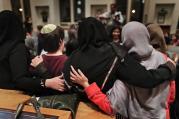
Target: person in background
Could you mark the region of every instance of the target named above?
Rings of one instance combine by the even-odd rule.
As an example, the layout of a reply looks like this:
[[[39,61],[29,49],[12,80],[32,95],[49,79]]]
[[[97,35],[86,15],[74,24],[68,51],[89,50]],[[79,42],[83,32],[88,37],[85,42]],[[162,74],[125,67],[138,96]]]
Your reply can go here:
[[[178,82],[179,84],[178,80],[175,80],[176,84],[176,97],[175,101],[171,106],[171,119],[176,118],[178,118],[179,116],[179,112],[177,112],[177,111],[179,107],[179,97],[178,99],[179,95],[178,97],[179,88],[177,87],[179,86]],[[177,71],[179,71],[178,62],[176,59],[177,59],[177,55],[174,53],[170,52],[166,50],[165,49],[163,53],[167,54],[170,58],[171,57],[172,60],[177,64],[176,69],[176,78],[174,79],[178,79],[179,72]],[[160,27],[158,26],[160,25],[152,24],[150,25],[147,26],[147,27],[149,31],[150,34],[155,34],[152,32],[156,32],[157,35],[158,34],[161,32],[157,32],[156,31],[157,28],[158,30],[159,31],[159,30],[162,31]],[[157,48],[160,49],[160,52],[162,48],[163,50],[163,46],[165,46],[165,44],[163,45],[159,45],[161,46]],[[155,37],[156,41],[157,39],[157,37]],[[152,38],[154,38],[154,37],[155,36],[151,37]],[[159,35],[162,36],[162,35],[163,34]]]
[[[175,35],[175,39],[173,45],[175,46],[179,46],[179,35]]]
[[[71,25],[68,31],[68,36],[69,40],[67,42],[65,46],[66,50],[65,52],[68,57],[73,51],[77,49],[79,45],[77,39],[77,27],[74,23],[73,25]]]
[[[26,34],[30,34],[30,36],[33,30],[32,25],[32,20],[30,16],[27,16],[25,19],[24,25]]]
[[[171,39],[168,32],[165,32],[164,35],[165,41],[167,45],[170,45],[171,43]]]
[[[166,54],[167,50],[167,46],[165,41],[163,32],[159,25],[151,23],[152,24],[148,24],[147,27],[148,30],[150,35],[150,43],[154,48],[163,53]]]
[[[179,35],[175,34],[172,34],[172,39],[171,44],[174,46],[178,46],[179,44]]]
[[[107,24],[105,25],[111,25],[114,24],[112,25],[116,24],[113,22],[115,21],[118,23],[115,25],[119,25],[123,24],[124,20],[124,19],[121,12],[119,11],[117,11],[117,5],[115,4],[111,4],[110,9],[110,11],[108,12],[106,12],[100,15],[101,16],[105,18],[108,18]]]
[[[111,31],[109,35],[110,39],[112,39],[112,40],[115,44],[119,46],[121,42],[121,27],[117,25],[113,25],[115,26],[112,26]]]
[[[64,66],[64,62],[67,60],[67,56],[63,54],[64,46],[64,30],[60,27],[53,24],[46,24],[41,30],[39,38],[40,38],[42,43],[42,48],[48,53],[41,55],[43,56],[38,56],[33,59],[32,62],[39,59],[39,60],[43,59],[43,63],[52,77],[57,76],[62,74],[62,70]],[[36,67],[35,63],[33,63],[33,66]]]
[[[37,50],[37,55],[40,55],[43,49],[42,46],[41,40],[39,39],[40,33],[40,32],[43,27],[42,25],[38,25],[37,28],[37,37],[38,41]]]
[[[177,57],[176,53],[175,53],[168,51],[166,42],[165,41],[164,35],[162,30],[160,26],[157,24],[148,24],[147,27],[148,30],[150,35],[150,44],[156,49],[161,52],[165,54],[169,57],[176,63],[178,58]]]
[[[124,19],[121,12],[120,11],[116,11],[118,12],[115,12],[113,22],[114,25],[117,25],[122,26],[122,25],[124,21]]]
[[[38,40],[36,36],[33,36],[29,34],[26,34],[25,43],[25,44],[27,48],[30,53],[31,59],[35,57],[36,55],[37,57],[37,50]]]
[[[179,98],[178,94],[179,90],[178,85],[179,87],[179,81],[177,80],[178,78],[179,73],[179,69],[177,59],[176,61],[177,56],[174,55],[176,54],[168,51],[167,51],[165,42],[164,41],[163,34],[162,30],[159,25],[155,24],[150,24],[147,26],[147,30],[148,29],[151,36],[151,41],[155,40],[158,41],[158,45],[159,44],[157,48],[159,51],[163,51],[162,52],[170,57],[171,57],[171,59],[175,62],[177,66],[176,67],[176,79],[175,77],[176,81],[175,79],[176,87],[176,96],[175,101],[171,106],[171,113],[170,115],[171,119],[174,119],[179,117],[179,112],[176,111],[179,109]]]
[[[41,49],[39,43],[40,45],[39,41],[40,42],[38,37],[39,37],[41,29],[43,28],[43,25],[37,25],[37,28],[35,29],[33,33],[35,35],[32,35],[36,38],[34,39],[37,39],[37,45],[36,50],[38,56],[40,51],[41,53]]]
[[[29,51],[31,55],[31,59],[32,59],[40,53],[38,52],[42,52],[38,50],[42,50],[39,48],[41,48],[39,39],[38,38],[38,37],[40,33],[40,31],[43,26],[39,25],[38,24],[37,29],[33,30],[31,34],[26,34],[25,43],[25,44]]]
[[[31,94],[46,95],[49,90],[58,91],[56,92],[61,91],[61,89],[65,86],[63,85],[58,85],[63,83],[63,81],[58,78],[62,78],[62,76],[52,77],[54,78],[49,78],[49,75],[46,69],[42,67],[39,67],[39,69],[43,69],[43,71],[41,71],[41,75],[39,77],[35,76],[32,76],[29,71],[30,61],[29,53],[25,46],[24,40],[25,38],[25,33],[23,28],[23,24],[19,18],[14,12],[7,10],[0,12],[0,64],[0,88],[7,89],[21,90]]]
[[[88,82],[88,78],[82,73],[80,69],[79,68],[77,72],[72,66],[71,68],[72,70],[70,74],[71,74],[71,80],[75,83],[82,85],[85,89],[85,91],[89,99],[96,104],[104,111],[109,114],[112,115],[118,112],[120,114],[125,118],[135,119],[142,119],[147,118],[145,119],[158,118],[158,119],[165,118],[169,118],[168,111],[168,106],[167,102],[170,96],[170,88],[169,81],[166,81],[162,83],[154,88],[149,89],[143,88],[141,88],[124,83],[119,80],[116,80],[113,87],[107,92],[107,96],[101,92],[96,83],[94,83],[90,85]],[[153,69],[157,68],[160,64],[165,63],[167,60],[163,54],[155,50],[149,43],[149,34],[146,27],[142,24],[138,22],[131,22],[127,24],[123,27],[122,34],[122,42],[124,46],[128,48],[128,53],[137,53],[135,54],[138,58],[138,61],[144,66],[148,69]]]

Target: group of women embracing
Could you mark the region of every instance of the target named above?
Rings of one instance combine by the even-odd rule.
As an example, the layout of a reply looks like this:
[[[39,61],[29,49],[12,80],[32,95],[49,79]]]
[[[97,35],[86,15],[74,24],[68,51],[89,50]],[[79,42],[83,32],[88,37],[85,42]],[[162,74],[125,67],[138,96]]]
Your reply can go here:
[[[30,63],[27,50],[24,43],[24,36],[22,24],[17,15],[11,11],[2,11],[0,14],[0,88],[22,90],[30,94],[43,95],[51,93],[60,94],[65,91],[74,89],[73,87],[78,87],[83,88],[89,99],[97,105],[105,112],[110,115],[118,114],[122,117],[126,119],[170,119],[170,104],[174,102],[175,96],[175,77],[174,77],[176,69],[174,62],[168,58],[166,54],[153,48],[151,41],[153,37],[159,35],[161,39],[163,36],[161,32],[149,31],[149,27],[155,26],[160,27],[154,24],[151,24],[147,27],[141,23],[133,21],[126,24],[122,29],[120,43],[120,45],[113,44],[111,39],[109,38],[105,28],[101,22],[92,17],[85,18],[79,23],[78,32],[78,40],[79,46],[67,59],[62,70],[59,75],[63,73],[63,76],[53,76],[49,74],[47,67],[41,67],[37,70],[41,73],[34,76],[30,75],[29,70]],[[43,66],[43,63],[38,64]]]

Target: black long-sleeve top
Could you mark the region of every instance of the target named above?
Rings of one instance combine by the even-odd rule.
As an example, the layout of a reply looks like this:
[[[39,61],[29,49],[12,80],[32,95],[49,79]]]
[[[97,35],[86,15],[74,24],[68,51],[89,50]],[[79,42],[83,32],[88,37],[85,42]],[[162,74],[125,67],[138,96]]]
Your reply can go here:
[[[129,84],[140,87],[145,88],[153,88],[158,85],[165,81],[166,80],[170,80],[174,79],[176,71],[176,69],[174,65],[172,66],[170,66],[166,64],[160,65],[157,70],[153,69],[149,70],[146,70],[145,67],[140,65],[137,60],[130,55],[128,55],[124,58],[124,62],[120,63],[118,67],[119,67],[117,73],[119,75],[120,79]]]
[[[13,48],[8,56],[2,61],[0,61],[0,88],[11,89],[17,89],[32,93],[37,93],[37,94],[43,91],[44,89],[41,85],[41,78],[33,77],[30,74],[28,68],[29,70],[29,64],[28,53],[24,44],[18,44],[17,47]]]

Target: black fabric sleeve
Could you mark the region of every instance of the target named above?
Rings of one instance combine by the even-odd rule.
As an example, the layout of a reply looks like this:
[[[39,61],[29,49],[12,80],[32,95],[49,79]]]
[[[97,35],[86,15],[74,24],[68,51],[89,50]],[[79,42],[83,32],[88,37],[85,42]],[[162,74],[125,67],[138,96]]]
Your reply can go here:
[[[138,87],[147,88],[153,88],[158,85],[167,80],[168,80],[172,79],[173,75],[173,74],[170,68],[166,65],[159,66],[159,68],[155,70],[151,69],[152,70],[147,70],[141,65],[140,64],[136,59],[129,55],[126,55],[123,62],[120,63],[117,71],[118,77],[121,80],[127,83]]]
[[[26,92],[34,94],[38,94],[42,92],[44,89],[41,85],[41,79],[36,77],[31,77],[28,70],[29,67],[26,49],[24,45],[22,44],[20,45],[18,45],[16,49],[15,47],[14,49],[11,53],[9,57],[9,62],[11,70],[13,83],[15,83],[16,88],[22,90],[26,91]]]
[[[45,79],[49,78],[53,78],[52,77],[48,71],[44,64],[44,62],[43,62],[38,65],[37,66],[34,70],[35,70],[35,75],[36,75],[42,78],[47,78]]]

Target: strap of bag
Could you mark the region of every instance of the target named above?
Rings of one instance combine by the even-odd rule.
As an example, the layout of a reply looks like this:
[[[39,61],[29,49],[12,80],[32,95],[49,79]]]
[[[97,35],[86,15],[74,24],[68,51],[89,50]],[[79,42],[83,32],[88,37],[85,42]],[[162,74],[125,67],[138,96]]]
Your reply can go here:
[[[101,87],[101,89],[103,89],[112,71],[118,59],[118,57],[115,57],[115,58],[107,74],[103,83]]]
[[[119,47],[113,42],[109,43],[109,44],[112,48],[116,54],[116,56],[107,74],[103,83],[101,87],[101,89],[103,89],[112,71],[118,59],[119,60],[121,61],[119,62],[124,62],[124,58],[127,53],[127,52],[123,46]]]
[[[35,96],[32,96],[31,98],[24,102],[19,104],[16,110],[15,119],[19,119],[25,104],[31,103],[33,106],[36,112],[37,116],[38,119],[45,119],[44,115],[42,115],[39,108],[40,108],[40,106],[37,101]]]

